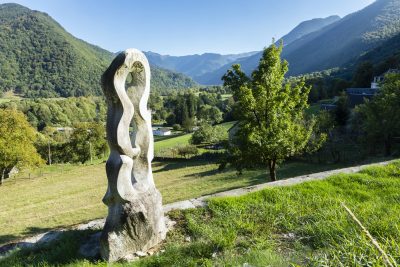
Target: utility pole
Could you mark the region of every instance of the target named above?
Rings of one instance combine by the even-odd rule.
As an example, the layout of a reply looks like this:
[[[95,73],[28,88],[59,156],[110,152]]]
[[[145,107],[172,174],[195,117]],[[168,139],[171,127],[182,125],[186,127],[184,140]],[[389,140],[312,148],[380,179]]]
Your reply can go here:
[[[50,140],[48,142],[48,157],[49,165],[52,165],[51,155],[51,151]]]
[[[93,163],[92,150],[92,146],[90,141],[89,140],[89,145],[90,157],[91,165]]]

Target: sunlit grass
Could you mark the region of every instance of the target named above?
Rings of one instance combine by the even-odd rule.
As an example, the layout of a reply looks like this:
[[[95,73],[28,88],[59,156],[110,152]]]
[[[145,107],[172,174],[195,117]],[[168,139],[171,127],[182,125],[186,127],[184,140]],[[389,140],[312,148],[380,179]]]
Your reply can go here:
[[[336,175],[322,181],[314,181],[289,187],[271,188],[239,197],[227,197],[210,200],[207,208],[203,208],[173,212],[169,214],[178,223],[174,230],[170,232],[163,246],[164,253],[135,262],[123,264],[116,264],[112,266],[242,266],[246,265],[251,266],[384,266],[382,257],[342,207],[340,203],[345,203],[377,240],[392,260],[400,264],[400,189],[400,160],[388,166],[370,167],[358,173]],[[48,246],[33,251],[23,250],[0,262],[1,266],[32,265],[87,266],[107,266],[106,262],[85,260],[77,253],[81,239],[92,232],[71,231],[66,233],[60,241]],[[191,241],[186,242],[188,236]]]
[[[107,181],[105,171],[105,163],[99,160],[92,165],[71,165],[67,164],[47,166],[32,172],[22,172],[17,177],[7,180],[0,188],[0,244],[22,236],[27,236],[56,227],[64,227],[106,216],[106,207],[101,201],[106,191]],[[235,188],[266,182],[268,178],[266,170],[258,170],[246,171],[239,177],[233,168],[219,173],[217,164],[204,161],[180,160],[182,161],[154,162],[153,169],[155,182],[162,194],[164,203],[169,203]],[[342,165],[322,165],[297,162],[283,164],[278,171],[278,178],[286,178],[303,174],[317,172],[340,167]]]

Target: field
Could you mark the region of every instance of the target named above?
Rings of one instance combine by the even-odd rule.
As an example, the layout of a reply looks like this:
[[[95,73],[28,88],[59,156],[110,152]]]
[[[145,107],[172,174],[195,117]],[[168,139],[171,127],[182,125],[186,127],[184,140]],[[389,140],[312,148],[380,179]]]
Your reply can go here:
[[[155,142],[155,146],[154,150],[157,155],[157,152],[164,151],[171,148],[178,146],[186,145],[189,144],[189,141],[192,135],[192,133],[187,133],[189,134],[180,134],[176,136],[166,136],[161,138],[157,137],[159,141]],[[236,122],[225,122],[227,123],[218,124],[223,127],[228,131],[235,123]]]
[[[390,261],[400,263],[400,223],[399,219],[400,209],[400,160],[387,166],[371,167],[355,174],[339,174],[322,181],[315,181],[289,187],[272,188],[240,197],[219,198],[210,200],[208,208],[203,208],[169,213],[171,217],[178,222],[177,226],[168,236],[163,246],[164,253],[128,264],[116,264],[112,266],[385,266],[382,257],[377,250],[342,207],[342,203],[346,204],[369,231],[388,255]],[[78,254],[79,241],[93,232],[87,231],[67,231],[61,241],[33,251],[25,250],[18,251],[8,258],[0,260],[0,266],[50,265],[69,266],[108,266],[103,262],[83,260]]]
[[[106,207],[101,201],[106,189],[107,182],[105,172],[105,164],[101,162],[93,165],[57,165],[47,166],[29,173],[21,173],[16,177],[6,181],[0,188],[0,244],[22,237],[45,231],[57,227],[64,227],[106,216]],[[153,169],[155,182],[162,194],[164,204],[235,188],[266,182],[268,177],[265,170],[246,171],[239,177],[234,169],[218,172],[218,165],[204,161],[181,160],[168,162],[154,162]],[[342,167],[342,165],[322,165],[298,162],[288,162],[280,167],[277,176],[281,179],[303,174],[317,172]]]

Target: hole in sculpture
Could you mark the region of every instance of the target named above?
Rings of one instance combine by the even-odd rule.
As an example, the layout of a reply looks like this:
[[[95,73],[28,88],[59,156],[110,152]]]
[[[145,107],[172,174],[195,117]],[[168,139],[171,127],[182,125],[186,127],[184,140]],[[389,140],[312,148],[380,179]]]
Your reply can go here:
[[[146,80],[145,71],[143,65],[139,62],[134,62],[130,72],[127,75],[125,82],[125,89],[129,98],[134,106],[134,111],[136,115],[139,111],[139,104],[144,92],[146,84]],[[137,127],[135,120],[135,115],[130,124],[129,131],[132,147],[135,147],[135,142]]]

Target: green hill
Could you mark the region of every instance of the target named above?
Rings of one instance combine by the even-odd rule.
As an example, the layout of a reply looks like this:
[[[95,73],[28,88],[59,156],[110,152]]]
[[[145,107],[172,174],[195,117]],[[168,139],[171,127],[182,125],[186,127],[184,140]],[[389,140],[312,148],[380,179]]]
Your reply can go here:
[[[312,33],[285,47],[282,56],[287,59],[290,65],[290,74],[294,75],[333,68],[334,67],[339,67],[351,60],[357,58],[363,54],[379,46],[385,41],[400,33],[400,2],[397,0],[378,0],[360,11],[350,14],[339,21],[328,26],[319,31]]]
[[[16,4],[1,4],[0,9],[0,92],[13,91],[26,97],[45,97],[99,95],[101,91],[99,80],[101,75],[114,57],[112,53],[74,37],[66,31],[46,13],[38,12]],[[192,87],[196,85],[189,77],[159,68],[152,68],[152,81],[153,89],[162,90]]]
[[[305,24],[301,24],[292,31],[291,36],[287,36],[283,37],[286,44],[281,55],[289,62],[289,70],[288,75],[297,75],[340,67],[347,67],[349,62],[354,62],[359,58],[370,52],[373,58],[385,57],[379,53],[391,54],[389,47],[393,47],[393,38],[400,33],[400,1],[396,0],[378,0],[360,11],[350,14],[339,20],[334,17],[323,27],[313,29]],[[220,68],[212,73],[208,73],[197,79],[204,84],[220,84],[222,75],[231,67],[232,63]],[[245,72],[249,74],[257,67],[261,54],[259,53],[245,58],[242,58],[237,61]],[[298,32],[302,32],[305,29],[310,31],[306,34],[298,35]]]
[[[384,42],[383,44],[365,54],[361,56],[356,60],[349,63],[348,67],[349,71],[354,69],[361,63],[367,61],[371,62],[375,67],[375,74],[379,75],[386,71],[387,69],[392,68],[399,68],[400,64],[400,34],[397,35]]]

